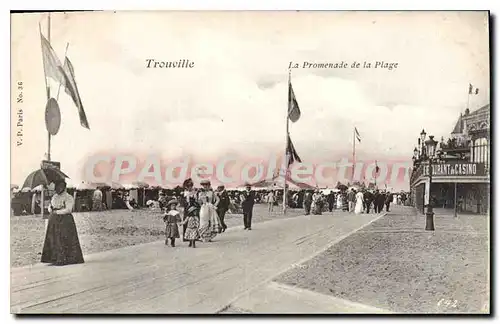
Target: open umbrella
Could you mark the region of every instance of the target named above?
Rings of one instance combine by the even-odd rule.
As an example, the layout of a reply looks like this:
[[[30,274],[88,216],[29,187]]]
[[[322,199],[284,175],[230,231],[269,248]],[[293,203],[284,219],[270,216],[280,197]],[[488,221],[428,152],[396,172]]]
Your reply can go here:
[[[51,183],[55,182],[59,180],[64,180],[65,178],[69,178],[68,176],[58,169],[54,168],[48,168],[44,169],[40,169],[35,171],[28,175],[22,187],[25,188],[34,188],[40,185],[47,186]]]
[[[148,188],[150,187],[148,183],[143,182],[139,181],[134,182],[132,184],[136,186],[138,188]]]

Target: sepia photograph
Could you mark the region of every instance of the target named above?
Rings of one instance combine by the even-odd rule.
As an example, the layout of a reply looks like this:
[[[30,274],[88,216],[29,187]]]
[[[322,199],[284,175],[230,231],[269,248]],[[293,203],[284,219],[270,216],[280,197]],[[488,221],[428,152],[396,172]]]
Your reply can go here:
[[[15,314],[214,314],[231,316],[266,314],[385,314],[490,314],[491,137],[490,124],[490,12],[484,11],[56,11],[52,12],[11,12],[10,133],[10,313]]]

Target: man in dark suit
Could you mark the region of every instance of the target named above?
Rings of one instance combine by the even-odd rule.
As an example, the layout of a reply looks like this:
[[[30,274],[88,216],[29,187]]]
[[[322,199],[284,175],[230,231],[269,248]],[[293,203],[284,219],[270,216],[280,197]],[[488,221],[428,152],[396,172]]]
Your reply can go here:
[[[251,186],[250,184],[246,184],[246,189],[241,196],[243,213],[244,219],[244,229],[247,230],[251,230],[251,224],[252,220],[253,208],[255,200],[255,192],[251,190]]]
[[[224,221],[225,215],[229,208],[230,201],[229,196],[225,189],[226,188],[222,185],[217,188],[217,194],[219,198],[219,202],[217,206],[217,213],[219,217],[221,223],[222,231],[223,233],[227,228],[227,227]]]
[[[366,190],[364,193],[364,197],[363,197],[365,202],[366,212],[368,215],[370,212],[371,205],[374,199],[374,195],[370,191]]]
[[[333,191],[329,191],[331,192],[327,195],[327,197],[329,212],[332,212],[334,207],[335,199],[335,197]]]
[[[393,194],[389,192],[386,195],[385,203],[386,207],[386,212],[389,212],[391,202],[393,201]]]
[[[312,195],[310,191],[307,191],[305,194],[303,202],[304,207],[305,211],[305,215],[309,215],[311,210],[312,200]]]
[[[377,190],[375,196],[374,204],[375,206],[375,212],[377,213],[381,213],[385,202],[385,197],[384,193],[379,192],[379,190]]]

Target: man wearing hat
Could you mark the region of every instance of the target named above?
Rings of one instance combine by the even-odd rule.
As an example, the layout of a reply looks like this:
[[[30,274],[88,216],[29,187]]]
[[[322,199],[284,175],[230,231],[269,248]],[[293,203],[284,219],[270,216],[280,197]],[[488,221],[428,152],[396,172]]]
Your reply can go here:
[[[223,233],[227,228],[227,227],[224,221],[225,215],[229,208],[230,201],[229,196],[225,189],[224,185],[220,185],[217,189],[217,195],[219,199],[219,202],[217,206],[217,213],[219,217],[221,223],[222,231]]]
[[[159,195],[158,201],[159,203],[160,209],[166,208],[166,205],[168,201],[166,196],[163,190],[160,190]]]
[[[246,191],[243,192],[242,197],[242,206],[244,218],[244,229],[247,230],[251,230],[251,226],[253,213],[253,208],[255,200],[255,194],[251,189],[251,185],[248,183],[246,183]]]

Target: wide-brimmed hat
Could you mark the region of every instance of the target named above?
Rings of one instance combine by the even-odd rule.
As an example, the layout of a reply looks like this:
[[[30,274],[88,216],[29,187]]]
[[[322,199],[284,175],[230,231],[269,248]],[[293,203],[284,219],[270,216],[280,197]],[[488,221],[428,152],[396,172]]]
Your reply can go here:
[[[198,209],[196,206],[190,206],[187,211],[187,214],[190,215]]]
[[[201,180],[200,184],[203,185],[209,185],[211,184],[210,180],[206,179],[202,179],[204,180]]]
[[[177,199],[173,199],[169,201],[166,205],[167,208],[173,204],[178,204],[178,203]]]

